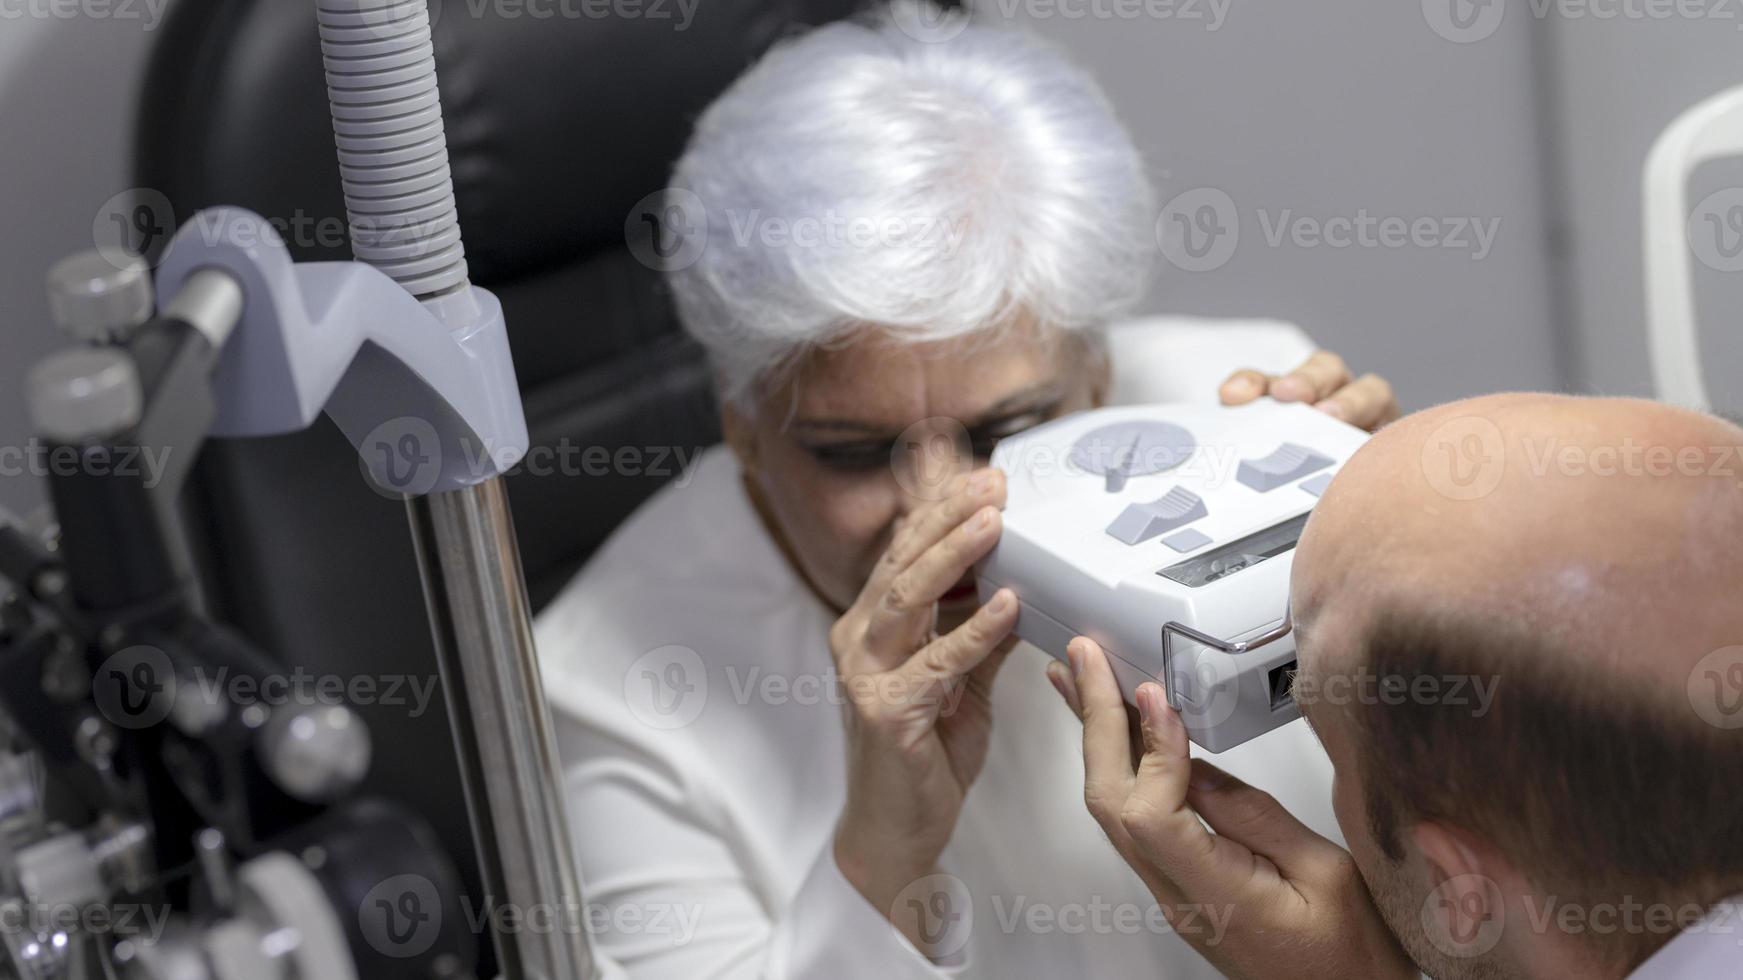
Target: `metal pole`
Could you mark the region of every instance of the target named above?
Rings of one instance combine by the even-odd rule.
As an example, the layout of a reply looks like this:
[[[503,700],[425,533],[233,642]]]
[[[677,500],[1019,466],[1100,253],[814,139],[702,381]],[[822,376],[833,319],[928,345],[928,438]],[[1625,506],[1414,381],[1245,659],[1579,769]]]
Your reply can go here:
[[[448,697],[468,805],[489,901],[505,902],[524,919],[536,908],[551,914],[554,930],[523,929],[494,937],[503,975],[511,980],[591,980],[593,969],[581,916],[583,909],[561,790],[562,783],[550,716],[543,694],[522,570],[506,493],[499,477],[468,488],[408,498],[408,508],[444,685]]]

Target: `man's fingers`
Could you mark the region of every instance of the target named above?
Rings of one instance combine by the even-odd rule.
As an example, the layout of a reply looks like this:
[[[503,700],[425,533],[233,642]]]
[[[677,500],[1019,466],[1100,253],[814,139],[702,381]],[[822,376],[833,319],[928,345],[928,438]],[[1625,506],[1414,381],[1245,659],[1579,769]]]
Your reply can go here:
[[[1050,658],[1046,667],[1046,673],[1049,680],[1071,711],[1082,720],[1082,708],[1071,673],[1064,663]]]
[[[1187,797],[1194,810],[1222,837],[1243,844],[1247,849],[1270,860],[1286,879],[1316,878],[1343,855],[1341,848],[1304,825],[1268,794],[1202,760],[1193,760]]]
[[[1233,901],[1252,879],[1258,868],[1254,855],[1240,843],[1208,832],[1187,800],[1192,770],[1186,729],[1178,714],[1168,705],[1161,685],[1145,682],[1136,693],[1140,709],[1145,752],[1139,764],[1133,789],[1119,816],[1121,826],[1137,852],[1191,902]]]
[[[1117,828],[1119,812],[1131,790],[1133,778],[1133,762],[1126,704],[1105,654],[1095,641],[1081,636],[1071,640],[1068,649],[1084,728],[1085,800],[1092,814],[1106,828]]]
[[[909,653],[916,623],[929,620],[935,603],[968,573],[973,566],[997,543],[1002,526],[1002,516],[996,507],[988,504],[971,514],[967,520],[952,529],[885,585],[881,598],[870,606],[865,636],[867,647],[882,658],[899,658]]]
[[[1318,351],[1299,367],[1271,384],[1270,393],[1278,401],[1318,402],[1345,386],[1350,380],[1350,372],[1341,357],[1329,351]]]
[[[1352,425],[1371,431],[1396,419],[1400,412],[1393,389],[1389,382],[1375,374],[1369,373],[1338,390],[1329,397],[1317,403],[1316,407]]]
[[[1219,388],[1219,397],[1223,405],[1238,405],[1253,401],[1266,393],[1271,381],[1270,377],[1262,372],[1251,369],[1242,369],[1234,372]]]

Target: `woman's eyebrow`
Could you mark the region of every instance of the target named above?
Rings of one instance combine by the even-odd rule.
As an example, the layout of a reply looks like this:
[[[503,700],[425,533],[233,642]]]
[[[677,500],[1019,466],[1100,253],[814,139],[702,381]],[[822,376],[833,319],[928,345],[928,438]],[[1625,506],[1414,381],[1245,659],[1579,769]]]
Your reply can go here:
[[[1009,394],[981,411],[974,421],[961,421],[965,428],[973,429],[989,421],[1039,407],[1059,399],[1058,384],[1051,382],[1042,382]],[[894,438],[898,433],[881,423],[847,418],[794,418],[788,422],[788,428],[866,434]]]

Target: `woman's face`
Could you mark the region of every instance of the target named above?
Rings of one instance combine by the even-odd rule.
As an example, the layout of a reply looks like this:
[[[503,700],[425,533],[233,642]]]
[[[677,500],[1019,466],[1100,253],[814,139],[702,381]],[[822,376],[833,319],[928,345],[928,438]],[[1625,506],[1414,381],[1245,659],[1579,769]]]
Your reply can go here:
[[[940,496],[950,475],[985,464],[995,441],[1060,415],[1100,404],[1109,378],[1106,362],[1079,339],[1033,328],[1013,328],[996,336],[907,345],[870,329],[841,345],[812,352],[757,396],[754,417],[724,408],[726,437],[743,464],[748,491],[781,548],[814,590],[837,611],[852,603],[890,539],[895,521]],[[977,604],[971,579],[965,579],[940,602],[940,629],[965,617]]]

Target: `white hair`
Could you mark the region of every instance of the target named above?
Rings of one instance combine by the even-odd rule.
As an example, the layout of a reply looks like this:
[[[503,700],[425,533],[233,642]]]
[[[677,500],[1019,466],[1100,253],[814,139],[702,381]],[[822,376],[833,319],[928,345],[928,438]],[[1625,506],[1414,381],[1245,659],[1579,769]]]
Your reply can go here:
[[[834,23],[779,43],[705,110],[675,171],[666,202],[686,211],[701,235],[699,254],[668,271],[681,323],[706,348],[725,398],[744,408],[757,381],[801,352],[870,325],[906,341],[934,341],[997,329],[1026,315],[1048,328],[1094,334],[1143,298],[1154,256],[1154,194],[1134,145],[1095,82],[1048,46],[1014,30],[955,20],[922,1],[899,0],[865,20]]]

